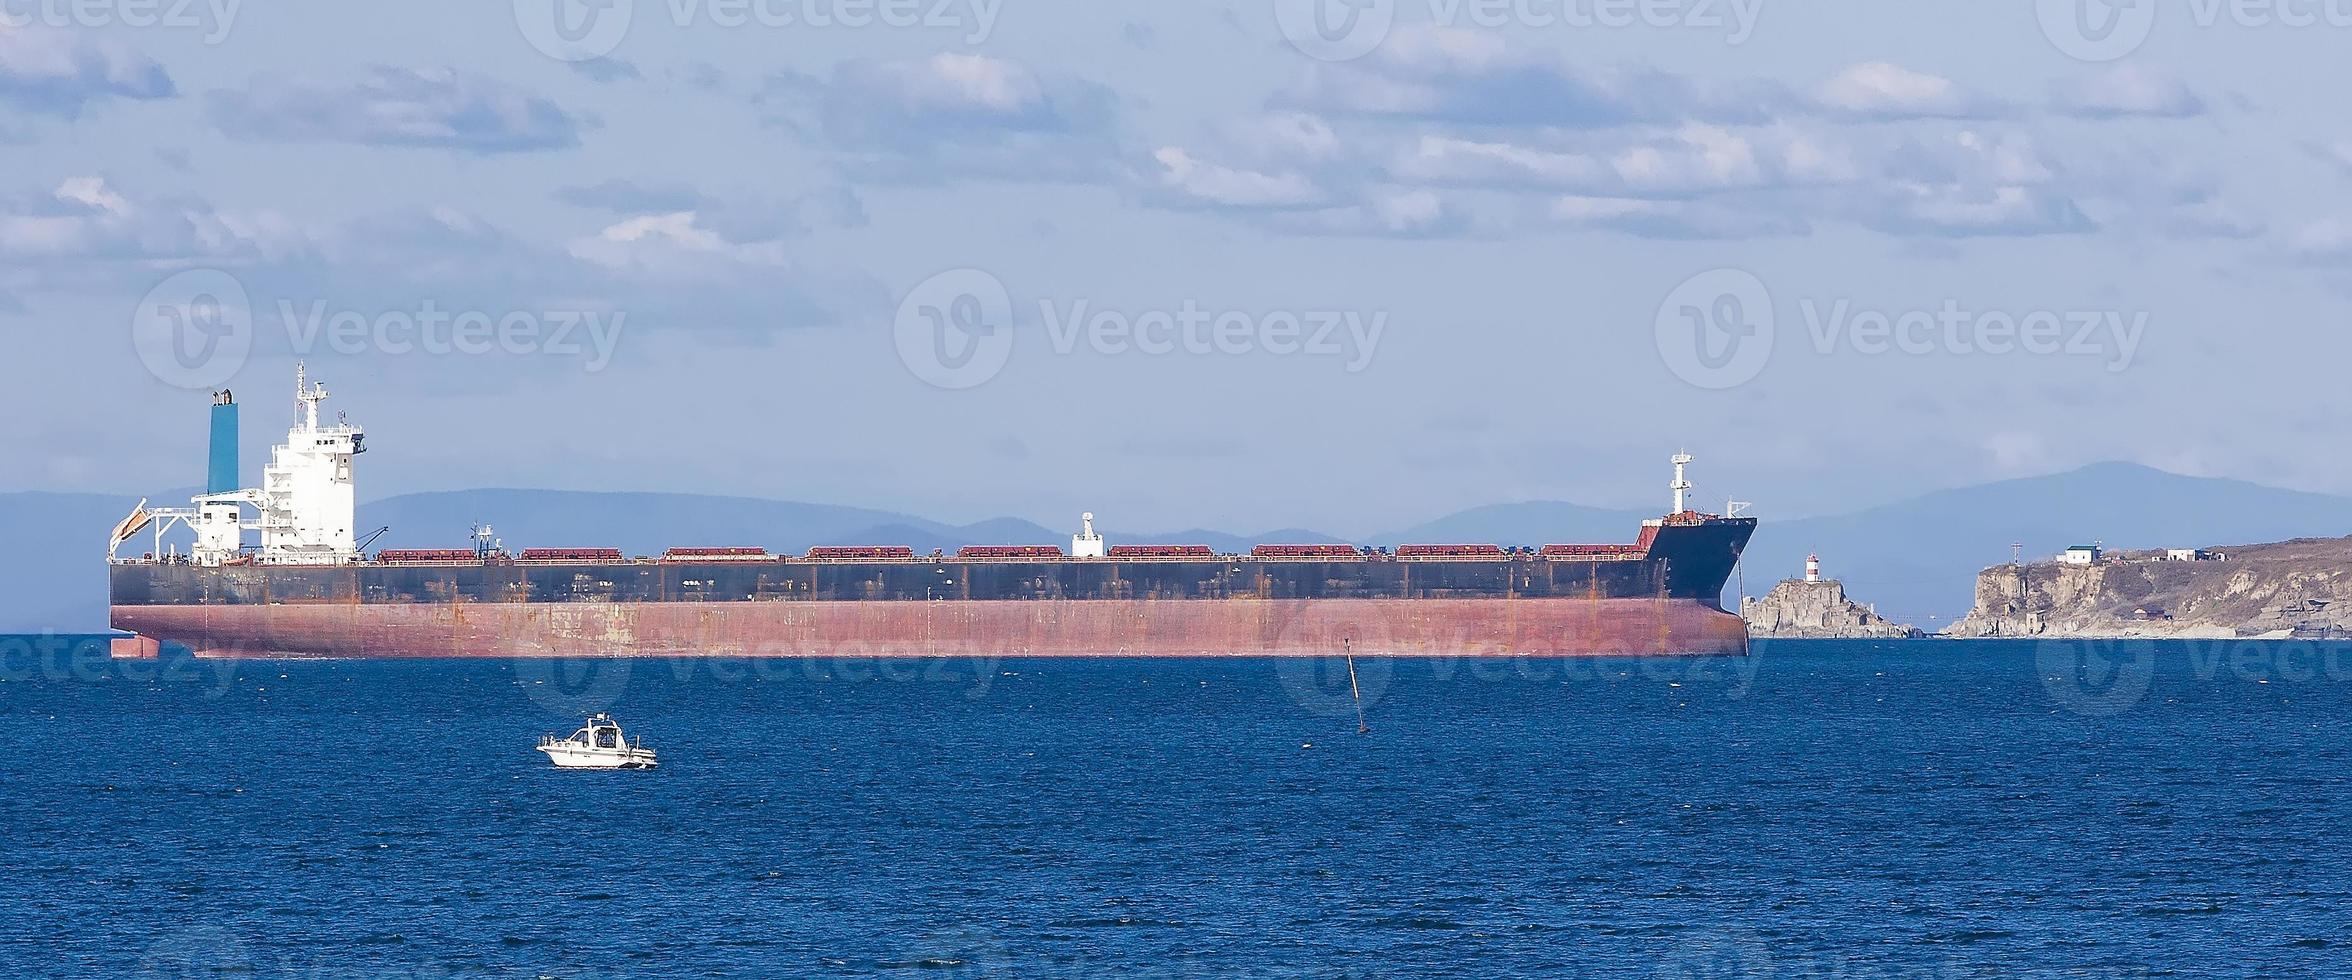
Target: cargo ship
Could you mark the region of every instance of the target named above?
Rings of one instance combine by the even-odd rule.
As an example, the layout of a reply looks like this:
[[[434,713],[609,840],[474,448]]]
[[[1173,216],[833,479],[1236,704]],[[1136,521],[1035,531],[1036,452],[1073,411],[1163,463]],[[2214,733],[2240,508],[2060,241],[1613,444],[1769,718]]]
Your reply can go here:
[[[1222,554],[1204,545],[1108,545],[1086,513],[1066,552],[1058,543],[963,547],[951,555],[886,544],[818,548],[782,555],[752,544],[684,545],[643,557],[594,546],[504,548],[484,531],[462,548],[366,550],[355,536],[354,462],[366,449],[361,427],[319,417],[328,391],[296,369],[296,419],[254,488],[237,487],[237,402],[229,392],[215,394],[206,489],[184,508],[135,507],[109,541],[111,625],[137,636],[116,646],[127,655],[152,654],[163,642],[192,648],[199,656],[372,658],[498,656],[1217,656],[1222,655],[1599,656],[1744,654],[1746,627],[1719,598],[1757,524],[1753,517],[1701,513],[1687,506],[1689,455],[1673,456],[1672,511],[1643,523],[1631,544],[1425,544],[1380,548],[1338,544],[1262,544],[1245,554]],[[151,533],[154,546],[139,557],[117,557],[125,543]]]

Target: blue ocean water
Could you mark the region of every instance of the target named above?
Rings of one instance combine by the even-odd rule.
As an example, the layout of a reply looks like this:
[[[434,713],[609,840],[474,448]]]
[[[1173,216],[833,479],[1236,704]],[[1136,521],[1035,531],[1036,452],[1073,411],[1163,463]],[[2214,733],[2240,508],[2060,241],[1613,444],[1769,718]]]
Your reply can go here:
[[[2352,964],[2352,647],[2285,644],[1782,643],[1740,661],[1358,661],[1370,734],[1360,734],[1340,661],[535,661],[115,663],[0,641],[0,976],[135,977],[1415,976],[1932,977],[2347,976]],[[651,773],[553,772],[530,745],[605,707],[663,754]]]

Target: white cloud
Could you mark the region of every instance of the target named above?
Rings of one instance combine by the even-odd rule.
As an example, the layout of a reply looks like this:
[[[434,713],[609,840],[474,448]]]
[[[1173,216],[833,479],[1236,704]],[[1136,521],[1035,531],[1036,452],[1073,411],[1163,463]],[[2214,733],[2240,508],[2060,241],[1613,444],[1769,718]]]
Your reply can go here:
[[[1783,128],[1741,131],[1691,122],[1668,132],[1628,140],[1584,141],[1575,148],[1555,148],[1428,134],[1392,164],[1391,174],[1401,180],[1440,184],[1561,189],[1587,194],[1638,197],[1665,197],[1843,182],[1857,179],[1857,169],[1848,152]]]
[[[279,141],[342,142],[376,146],[441,148],[480,154],[550,150],[574,147],[587,123],[554,103],[495,79],[445,68],[424,71],[376,65],[360,81],[344,85],[320,85],[272,80],[242,91],[231,90],[209,93],[208,108],[215,125],[232,136]]]
[[[1857,118],[1880,120],[1935,118],[1974,118],[1993,115],[1998,107],[1990,101],[1970,94],[1949,78],[1908,69],[1888,62],[1878,61],[1855,64],[1817,86],[1812,93],[1816,104],[1831,113]]]
[[[231,262],[282,255],[306,249],[308,242],[289,220],[273,213],[232,214],[199,203],[183,201],[135,202],[98,176],[68,177],[50,192],[0,197],[0,254],[22,262],[86,263],[94,260],[166,263],[197,260]]]
[[[2207,105],[2183,81],[2139,62],[2128,62],[2099,73],[2056,85],[2053,100],[2057,111],[2078,117],[2100,119],[2139,116],[2170,118],[2187,118],[2204,114]]]
[[[1763,123],[1792,102],[1781,86],[1749,80],[1724,85],[1650,69],[1585,69],[1569,66],[1554,51],[1515,47],[1490,32],[1430,27],[1397,29],[1373,54],[1350,63],[1312,63],[1276,97],[1276,104],[1332,114],[1503,126],[1551,126],[1580,129],[1697,121]]]
[[[1104,181],[1116,175],[1116,98],[1109,88],[1081,79],[1043,76],[1022,63],[982,55],[950,52],[906,61],[853,59],[839,63],[825,79],[791,72],[771,76],[759,97],[769,123],[816,136],[850,158],[844,172],[858,179],[904,182],[948,182],[962,179]]]
[[[1188,200],[1216,206],[1251,208],[1282,208],[1307,206],[1323,202],[1324,195],[1307,177],[1294,173],[1269,174],[1223,166],[1197,159],[1181,148],[1165,147],[1153,154],[1160,170],[1152,177],[1154,186]]]
[[[90,103],[113,98],[143,100],[170,98],[178,93],[172,79],[160,64],[123,46],[88,35],[35,26],[11,26],[0,17],[0,100],[34,111],[70,117],[77,115]]]

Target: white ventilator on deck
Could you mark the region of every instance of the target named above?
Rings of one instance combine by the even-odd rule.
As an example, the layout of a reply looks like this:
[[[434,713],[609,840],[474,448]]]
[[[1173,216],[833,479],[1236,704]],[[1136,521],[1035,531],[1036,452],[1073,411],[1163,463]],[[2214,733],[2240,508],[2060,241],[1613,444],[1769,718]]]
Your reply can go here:
[[[1094,529],[1094,513],[1088,512],[1082,515],[1082,528],[1079,534],[1073,536],[1071,552],[1073,557],[1086,558],[1098,558],[1107,556],[1107,550],[1103,539]]]
[[[1679,453],[1671,458],[1675,472],[1673,481],[1669,488],[1673,491],[1673,509],[1670,513],[1681,514],[1687,510],[1686,502],[1688,493],[1694,486],[1686,479],[1686,467],[1695,459],[1686,453]]]
[[[115,529],[109,544],[110,559],[127,539],[150,526],[154,529],[156,557],[167,555],[162,535],[175,525],[188,525],[197,537],[190,558],[199,565],[217,566],[241,555],[245,530],[257,530],[261,533],[260,563],[325,564],[360,560],[353,532],[355,508],[351,458],[363,451],[364,431],[339,419],[333,425],[320,425],[318,405],[329,396],[323,384],[310,382],[299,364],[296,379],[296,418],[285,443],[275,447],[261,487],[198,495],[190,499],[194,507],[147,509],[145,499]],[[259,513],[258,521],[243,521],[241,508],[249,505]]]

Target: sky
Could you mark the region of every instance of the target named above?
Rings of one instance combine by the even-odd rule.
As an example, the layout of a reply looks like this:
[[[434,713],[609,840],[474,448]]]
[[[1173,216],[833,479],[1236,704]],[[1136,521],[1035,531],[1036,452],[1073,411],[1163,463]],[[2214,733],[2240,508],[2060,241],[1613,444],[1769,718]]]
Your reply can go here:
[[[359,496],[490,486],[720,493],[878,507],[960,522],[1007,514],[1059,526],[1090,509],[1123,527],[1375,533],[1480,504],[1539,499],[1664,510],[1671,454],[1690,452],[1701,505],[1738,497],[1766,518],[1834,513],[1933,490],[2117,460],[2308,490],[2352,493],[2352,456],[2330,450],[2352,407],[2341,377],[2352,276],[2352,126],[2343,119],[2352,0],[1916,0],[1281,0],[1246,4],[1035,0],[421,0],[398,4],[0,0],[0,301],[3,488],[143,493],[200,482],[208,390],[230,387],[244,406],[247,483],[284,430],[298,358],[368,436]]]

